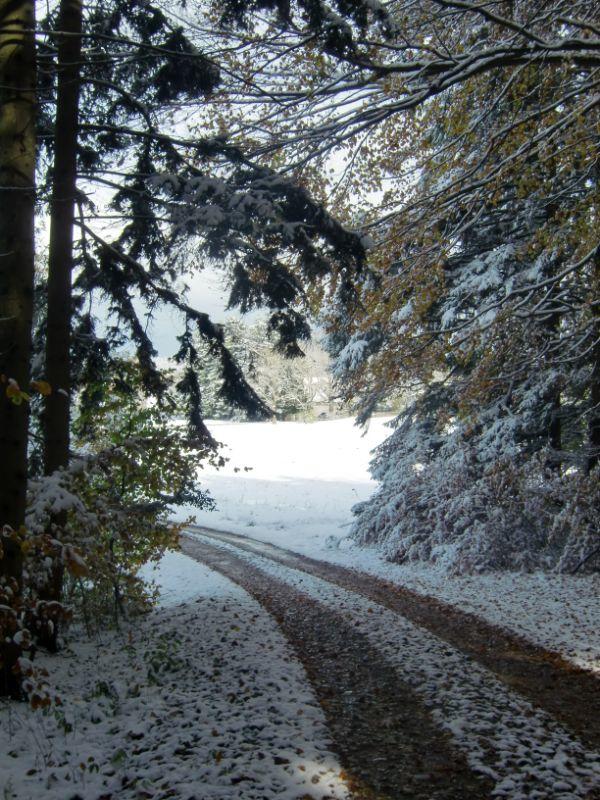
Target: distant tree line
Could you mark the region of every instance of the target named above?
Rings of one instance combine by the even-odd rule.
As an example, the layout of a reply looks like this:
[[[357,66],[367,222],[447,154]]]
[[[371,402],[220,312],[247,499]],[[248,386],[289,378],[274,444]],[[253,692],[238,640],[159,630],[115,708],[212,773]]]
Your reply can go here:
[[[230,319],[224,325],[224,337],[227,347],[234,356],[248,382],[268,405],[278,419],[312,419],[319,415],[326,416],[340,413],[342,407],[339,401],[330,366],[330,359],[323,347],[315,340],[304,345],[304,356],[291,360],[277,350],[275,338],[264,320],[248,324],[244,320]],[[248,420],[249,415],[231,405],[223,394],[221,376],[213,361],[205,357],[200,375],[202,390],[201,404],[203,416],[208,419],[229,419]]]

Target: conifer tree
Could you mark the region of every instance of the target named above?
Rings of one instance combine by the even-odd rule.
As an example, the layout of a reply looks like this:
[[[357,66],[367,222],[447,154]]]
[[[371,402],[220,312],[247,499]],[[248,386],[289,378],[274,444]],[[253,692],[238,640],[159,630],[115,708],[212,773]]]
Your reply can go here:
[[[39,24],[35,54],[32,22],[21,20],[12,3],[7,9],[27,31],[14,47],[11,17],[1,30],[5,41],[0,79],[9,99],[3,108],[2,173],[4,190],[14,191],[18,219],[2,214],[3,297],[9,322],[18,303],[18,335],[6,324],[2,339],[18,343],[3,348],[7,411],[2,420],[2,464],[6,474],[5,521],[17,530],[23,522],[27,448],[25,391],[29,385],[33,274],[33,164],[37,153],[40,178],[38,203],[49,203],[50,231],[47,308],[39,340],[45,343],[45,372],[38,384],[46,399],[43,420],[45,472],[58,485],[70,459],[70,408],[76,389],[92,384],[101,385],[110,368],[111,353],[128,338],[135,346],[145,392],[165,401],[167,385],[155,363],[156,354],[138,308],[166,304],[178,311],[182,320],[181,347],[177,356],[187,367],[179,388],[187,394],[191,432],[199,441],[213,445],[202,419],[198,353],[190,339],[193,327],[219,365],[226,397],[252,415],[264,418],[272,412],[248,382],[228,348],[222,328],[184,300],[184,281],[208,260],[222,264],[232,275],[231,303],[247,308],[264,305],[271,309],[270,324],[288,355],[300,353],[299,342],[309,337],[304,281],[323,281],[332,270],[359,270],[364,253],[357,237],[338,223],[308,192],[264,164],[248,159],[243,150],[212,130],[199,139],[185,133],[184,107],[192,108],[201,117],[204,100],[219,84],[218,57],[207,57],[187,37],[182,28],[155,4],[114,0],[85,4],[63,0]],[[65,514],[53,515],[44,547],[52,543],[55,564],[51,574],[37,586],[37,609],[58,607],[63,579],[61,537]],[[108,304],[113,324],[99,336],[92,308],[95,297]],[[1,571],[19,574],[19,548],[7,537]],[[58,616],[48,628],[37,630],[41,643],[55,648]],[[20,173],[14,169],[17,141],[24,167]],[[105,194],[98,203],[87,198],[101,187]],[[36,86],[44,103],[34,103]],[[17,232],[19,250],[10,247]],[[38,140],[33,139],[36,113]]]
[[[438,514],[439,528],[428,514],[416,513],[413,527],[429,541],[418,557],[432,557],[432,545],[452,541],[458,569],[511,563],[511,553],[521,553],[521,563],[551,565],[564,569],[593,564],[587,554],[597,516],[587,514],[566,525],[563,512],[579,495],[582,506],[592,507],[597,477],[597,309],[598,199],[597,191],[598,111],[595,86],[599,52],[597,8],[588,2],[518,2],[486,4],[440,0],[386,6],[318,2],[259,3],[273,12],[271,36],[262,46],[262,61],[242,35],[250,14],[245,4],[227,6],[248,75],[274,76],[267,92],[253,94],[257,107],[254,152],[265,158],[274,153],[311,186],[321,180],[311,165],[334,153],[345,166],[328,184],[341,212],[372,239],[370,267],[356,278],[355,292],[325,310],[341,388],[364,422],[383,398],[396,391],[421,395],[399,421],[401,433],[381,449],[375,470],[384,483],[381,493],[360,510],[356,534],[365,540],[394,541],[389,552],[403,559],[401,520],[410,539],[409,507]],[[469,556],[455,547],[460,526],[451,523],[452,513],[482,550]],[[423,438],[424,461],[410,461],[418,447],[403,447],[409,435],[406,419]],[[293,77],[296,63],[305,65],[306,89],[285,78],[284,63]],[[454,474],[453,496],[446,495],[445,467]],[[387,519],[380,506],[387,503],[398,512]],[[460,506],[474,510],[474,528]],[[504,552],[495,546],[509,531]],[[563,531],[556,529],[552,517],[562,519]],[[355,213],[362,196],[366,212]]]

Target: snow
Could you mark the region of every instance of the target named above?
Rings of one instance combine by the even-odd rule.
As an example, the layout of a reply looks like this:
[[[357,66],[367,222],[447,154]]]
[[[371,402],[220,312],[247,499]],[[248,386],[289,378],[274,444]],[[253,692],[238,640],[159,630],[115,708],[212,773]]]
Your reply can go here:
[[[336,757],[330,752],[323,714],[303,670],[272,618],[239,587],[178,553],[165,557],[157,576],[165,591],[163,607],[138,624],[94,641],[79,641],[49,662],[52,678],[65,702],[45,713],[11,702],[0,703],[0,796],[6,800],[96,800],[100,797],[123,800],[175,798],[205,800],[294,800],[301,796],[342,800],[348,795]],[[184,595],[188,601],[186,605],[172,605]]]
[[[139,570],[138,575],[153,582],[159,590],[158,607],[167,608],[180,604],[188,602],[200,596],[215,598],[231,594],[231,585],[215,572],[203,568],[196,562],[179,552],[167,551],[159,563],[148,563]]]
[[[341,615],[371,642],[424,701],[438,725],[449,732],[457,747],[463,750],[472,769],[489,777],[495,784],[491,797],[506,797],[512,800],[574,800],[587,797],[590,789],[600,786],[600,754],[589,751],[548,715],[534,707],[499,681],[491,672],[442,640],[399,615],[360,596],[303,572],[280,565],[263,556],[247,553],[229,544],[219,543],[217,547],[234,553],[245,561],[313,598],[331,610]],[[214,544],[214,540],[198,536],[202,540]]]
[[[321,559],[370,572],[426,595],[431,595],[518,634],[539,645],[559,653],[584,668],[600,672],[600,575],[575,576],[551,574],[496,573],[455,578],[434,567],[415,564],[399,565],[386,562],[379,551],[357,547],[345,536],[352,521],[351,506],[368,498],[377,485],[368,474],[370,451],[388,435],[387,418],[373,418],[365,436],[350,418],[306,423],[293,422],[259,423],[209,422],[213,435],[227,446],[226,453],[232,459],[223,470],[204,469],[198,476],[217,502],[217,511],[195,513],[199,525],[246,535]],[[179,509],[178,518],[186,517],[193,509]]]
[[[580,667],[600,673],[600,575],[576,576],[539,573],[495,573],[473,576],[449,576],[432,568],[416,565],[405,566],[383,563],[374,551],[366,551],[365,563],[361,568],[425,595],[434,596],[465,611],[473,613],[492,623],[509,630],[542,647],[557,652]],[[334,557],[335,562],[359,567],[360,553],[354,550],[349,553],[350,558]]]
[[[342,377],[345,372],[349,372],[357,368],[364,359],[368,355],[369,345],[368,341],[355,335],[341,351],[338,355],[333,369],[334,373],[337,377]]]
[[[194,515],[198,524],[264,538],[268,531],[269,540],[295,547],[297,543],[318,548],[331,534],[340,534],[340,525],[349,525],[351,521],[350,509],[355,503],[368,498],[377,485],[368,475],[369,451],[389,433],[385,425],[389,418],[375,418],[364,435],[351,419],[343,419],[310,423],[291,422],[241,423],[216,421],[207,423],[213,436],[225,445],[224,455],[231,459],[224,469],[203,468],[198,474],[199,480],[217,502],[218,510],[213,512],[181,507],[177,514],[179,520]]]
[[[349,797],[340,766],[330,747],[324,716],[303,669],[270,615],[241,588],[182,554],[171,552],[141,571],[160,587],[160,608],[148,617],[91,641],[78,635],[58,657],[37,657],[33,666],[48,666],[52,686],[65,703],[44,712],[8,702],[0,703],[0,796],[8,800],[63,800],[197,798],[204,800],[241,800]],[[214,436],[228,446],[229,461],[223,470],[203,469],[199,476],[218,502],[218,511],[197,513],[198,524],[243,534],[318,558],[373,573],[424,594],[430,594],[557,651],[586,668],[600,670],[600,577],[509,573],[454,578],[429,566],[387,564],[377,550],[357,548],[347,537],[352,505],[367,498],[377,486],[367,473],[371,450],[389,434],[385,418],[376,418],[364,436],[350,419],[300,423],[210,423]],[[432,634],[391,611],[339,587],[226,544],[218,544],[340,614],[371,642],[413,688],[476,771],[486,774],[495,784],[493,796],[513,800],[576,800],[600,783],[600,755],[590,752],[556,722],[503,685],[490,672]]]
[[[27,529],[35,533],[40,533],[46,529],[49,516],[57,513],[68,511],[75,513],[91,526],[96,519],[94,515],[86,509],[81,499],[67,488],[72,472],[80,467],[79,463],[71,470],[58,469],[50,475],[44,476],[31,480],[28,485],[28,502],[26,522]]]

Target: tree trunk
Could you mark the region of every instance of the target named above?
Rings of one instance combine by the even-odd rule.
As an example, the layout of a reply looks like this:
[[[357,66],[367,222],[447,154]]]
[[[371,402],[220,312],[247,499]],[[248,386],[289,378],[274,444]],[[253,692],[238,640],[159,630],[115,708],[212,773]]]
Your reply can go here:
[[[53,391],[46,399],[44,413],[44,468],[47,475],[68,466],[70,437],[70,338],[71,332],[74,213],[76,192],[77,133],[80,79],[82,9],[80,0],[61,0],[58,30],[68,35],[59,37],[57,101],[55,132],[55,153],[50,223],[46,356],[46,377]],[[39,598],[49,604],[61,601],[63,578],[63,565],[57,553],[48,581],[39,591]],[[55,651],[58,629],[58,619],[54,618],[52,626],[43,626],[38,636],[38,642]],[[63,528],[66,521],[64,513],[53,517],[51,527],[54,532]]]
[[[587,460],[587,471],[589,472],[600,462],[600,310],[596,305],[592,311],[595,321],[593,332],[595,343],[592,353],[592,370],[590,392],[591,411],[588,429],[588,436],[589,456]],[[600,295],[600,245],[595,254],[592,279],[592,288],[594,300],[598,302]]]
[[[552,457],[551,468],[558,471],[561,467],[561,452],[563,447],[562,424],[562,401],[560,388],[556,390],[552,399],[552,410],[548,433],[548,443],[552,451]],[[548,324],[548,335],[558,341],[560,334],[560,314],[553,314]]]
[[[7,395],[7,389],[29,391],[34,275],[35,145],[36,75],[34,33],[34,4],[29,0],[0,0],[0,344],[0,375],[4,376],[0,388],[0,531],[6,524],[16,533],[24,526],[27,476],[28,404],[25,400],[17,405]],[[7,616],[0,618],[0,695],[18,693],[18,682],[12,670],[20,651],[7,640],[13,622]],[[10,582],[19,592],[22,582],[22,554],[18,539],[2,535],[0,543],[0,587]]]

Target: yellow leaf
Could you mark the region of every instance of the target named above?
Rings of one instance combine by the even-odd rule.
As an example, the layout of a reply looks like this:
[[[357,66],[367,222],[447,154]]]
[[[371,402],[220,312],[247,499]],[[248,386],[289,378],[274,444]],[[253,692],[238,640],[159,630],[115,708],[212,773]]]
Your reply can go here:
[[[43,380],[33,380],[31,384],[32,389],[38,391],[41,395],[46,396],[50,395],[52,393],[52,389],[50,385],[47,381]]]
[[[17,382],[13,379],[8,379],[8,385],[6,389],[6,395],[15,405],[19,405],[24,401],[22,400],[29,401],[29,395],[22,391],[19,386]]]

